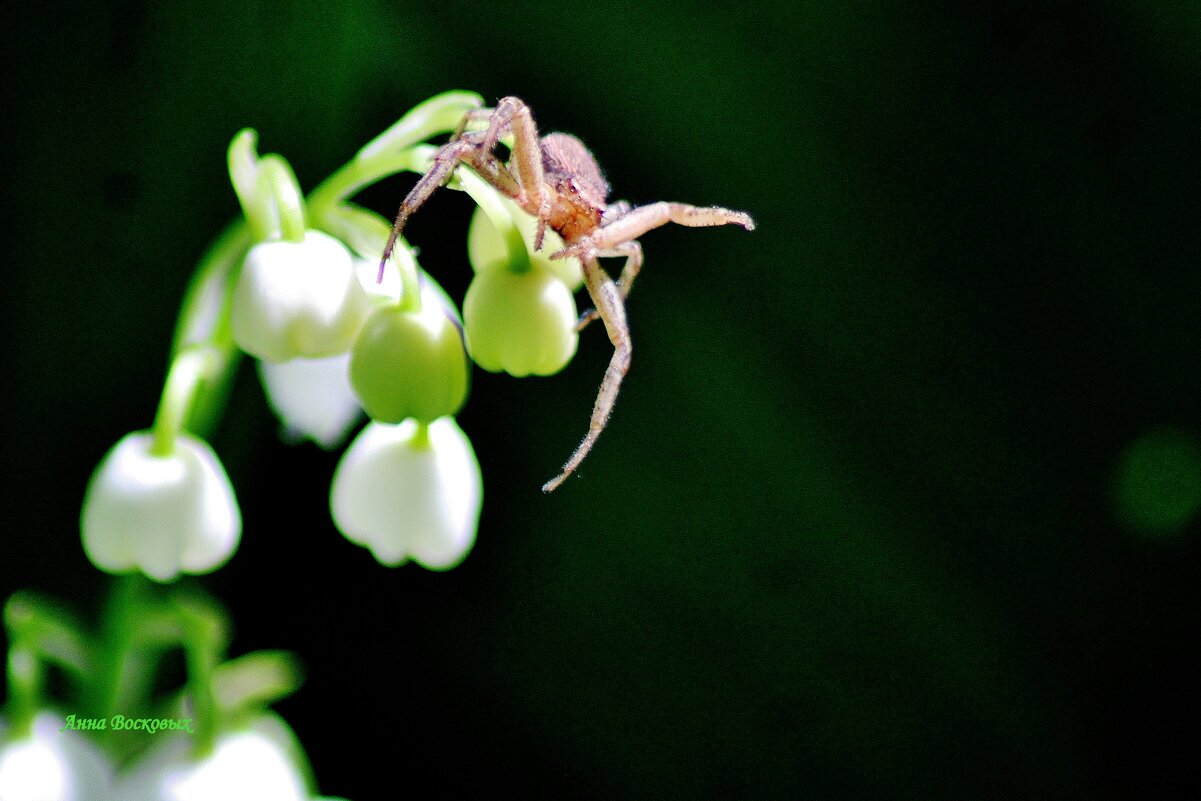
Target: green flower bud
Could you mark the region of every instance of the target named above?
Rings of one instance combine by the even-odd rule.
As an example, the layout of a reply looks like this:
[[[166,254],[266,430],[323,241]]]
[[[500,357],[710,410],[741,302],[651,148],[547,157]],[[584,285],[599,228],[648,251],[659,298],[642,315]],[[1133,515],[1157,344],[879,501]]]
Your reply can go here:
[[[535,268],[517,274],[502,267],[494,266],[479,271],[470,285],[464,301],[464,317],[468,348],[473,360],[484,369],[494,372],[504,371],[514,376],[555,374],[568,364],[577,349],[577,311],[572,293],[564,283],[548,270]]]
[[[388,423],[398,423],[410,417],[424,423],[456,413],[465,402],[468,390],[470,363],[466,356],[460,330],[431,291],[425,290],[421,310],[416,312],[404,311],[398,306],[381,307],[367,319],[352,349],[350,365],[350,380],[365,410],[373,420]]]
[[[566,246],[556,231],[546,228],[541,251],[534,252],[534,237],[537,221],[521,209],[512,200],[498,195],[499,202],[508,210],[526,245],[532,267],[548,270],[557,277],[573,292],[579,289],[583,282],[582,268],[578,257],[551,261],[550,255]],[[507,264],[509,256],[504,240],[482,209],[477,207],[473,215],[468,232],[468,258],[478,273],[491,266]]]

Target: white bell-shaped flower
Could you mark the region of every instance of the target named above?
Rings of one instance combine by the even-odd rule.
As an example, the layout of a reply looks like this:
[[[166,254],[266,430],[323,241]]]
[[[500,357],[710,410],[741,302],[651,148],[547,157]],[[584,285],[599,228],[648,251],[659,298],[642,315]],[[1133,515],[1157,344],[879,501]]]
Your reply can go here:
[[[193,736],[181,733],[174,733],[164,736],[124,774],[117,779],[115,796],[123,801],[308,801],[312,798],[302,753],[290,729],[277,717],[264,714],[247,728],[218,735],[212,752],[198,761],[192,756]]]
[[[377,560],[386,566],[396,566],[410,559],[430,569],[447,569],[461,561],[474,543],[482,501],[482,481],[478,463],[468,438],[451,417],[436,420],[424,428],[411,418],[398,425],[370,422],[346,451],[333,477],[330,506],[335,524],[349,540],[370,549]]]
[[[241,516],[230,481],[214,452],[205,442],[183,431],[177,435],[171,455],[163,457],[152,453],[153,435],[149,432],[135,432],[124,437],[108,452],[92,476],[84,500],[81,521],[83,545],[88,558],[100,569],[118,573],[138,569],[159,582],[174,580],[181,572],[194,574],[209,572],[227,561],[240,541]]]
[[[283,436],[290,441],[312,440],[328,450],[339,446],[363,414],[359,399],[351,384],[349,374],[350,352],[323,359],[295,359],[285,362],[258,361],[258,369],[268,402],[283,426]],[[394,260],[388,260],[382,279],[377,282],[378,260],[358,258],[355,262],[355,269],[365,293],[374,306],[396,305],[402,293],[400,275]],[[457,319],[457,312],[442,289],[431,279],[427,278],[421,282],[422,304],[430,309],[445,309]],[[413,256],[405,249],[396,251],[411,260]]]
[[[284,437],[291,441],[310,439],[327,449],[336,448],[363,414],[349,379],[350,352],[339,355],[322,359],[296,359],[285,362],[258,361],[258,370],[270,406],[282,423]]]
[[[235,341],[246,352],[261,359],[278,362],[298,358],[323,358],[347,351],[372,306],[360,284],[350,251],[339,241],[322,232],[309,230],[302,242],[272,241],[260,243],[249,249],[234,291],[231,322]]]
[[[10,739],[6,722],[0,719],[0,798],[4,801],[108,801],[112,796],[112,769],[107,760],[85,736],[73,731],[61,731],[64,719],[49,712],[42,712],[35,718],[32,733],[28,738]]]

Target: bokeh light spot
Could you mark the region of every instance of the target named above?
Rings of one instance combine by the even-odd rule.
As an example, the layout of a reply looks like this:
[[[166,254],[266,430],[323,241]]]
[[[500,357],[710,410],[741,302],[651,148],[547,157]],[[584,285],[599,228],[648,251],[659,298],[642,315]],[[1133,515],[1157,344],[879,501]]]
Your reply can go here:
[[[1140,533],[1152,535],[1172,534],[1184,527],[1201,507],[1201,451],[1191,438],[1177,431],[1162,430],[1148,433],[1135,440],[1123,453],[1118,466],[1115,497],[1118,513],[1124,523]]]

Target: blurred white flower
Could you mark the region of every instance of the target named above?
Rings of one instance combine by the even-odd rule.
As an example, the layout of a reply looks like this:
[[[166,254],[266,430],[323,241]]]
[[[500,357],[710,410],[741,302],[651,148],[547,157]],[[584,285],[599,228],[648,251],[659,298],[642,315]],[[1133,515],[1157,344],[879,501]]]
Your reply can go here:
[[[211,753],[198,761],[191,756],[194,736],[180,733],[163,736],[125,773],[118,777],[115,795],[121,801],[309,801],[312,795],[308,784],[306,762],[291,730],[275,715],[263,715],[246,728],[219,735]]]
[[[270,361],[285,361],[296,358],[323,358],[347,351],[372,307],[357,276],[350,251],[341,242],[326,234],[310,229],[302,242],[272,241],[256,244],[247,254],[234,291],[231,323],[235,340],[242,349],[253,356]]]
[[[482,481],[479,466],[468,438],[451,417],[445,417],[430,423],[425,437],[421,426],[411,419],[396,426],[370,422],[345,453],[335,473],[331,491],[331,510],[336,527],[351,541],[369,548],[380,563],[393,567],[410,559],[430,569],[446,569],[460,562],[474,543],[482,501]]]
[[[74,731],[60,731],[64,719],[50,712],[41,712],[35,719],[31,737],[10,741],[6,722],[0,719],[0,798],[4,801],[107,801],[112,798],[112,769],[107,760],[85,737]]]
[[[81,518],[83,546],[88,557],[100,569],[118,573],[137,568],[160,583],[175,579],[181,572],[196,574],[211,571],[229,559],[240,540],[241,516],[230,481],[213,450],[202,440],[183,432],[176,436],[174,452],[164,458],[151,453],[153,438],[151,432],[135,432],[124,437],[111,449],[94,472],[86,492]]]
[[[323,359],[297,359],[278,363],[258,361],[258,370],[269,404],[283,425],[285,438],[292,440],[310,439],[327,449],[338,447],[363,413],[349,379],[350,352],[335,356]]]

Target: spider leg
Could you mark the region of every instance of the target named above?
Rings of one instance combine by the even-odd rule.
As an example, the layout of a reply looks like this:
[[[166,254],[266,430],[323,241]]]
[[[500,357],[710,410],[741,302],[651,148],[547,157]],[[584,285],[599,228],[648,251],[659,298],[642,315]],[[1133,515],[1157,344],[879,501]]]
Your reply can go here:
[[[383,275],[384,265],[391,254],[410,216],[418,210],[438,188],[445,184],[459,163],[468,163],[482,178],[499,191],[511,197],[517,197],[522,194],[518,181],[497,158],[479,147],[483,137],[479,132],[471,132],[445,144],[434,154],[431,167],[417,182],[402,202],[399,209],[380,261],[379,276]]]
[[[626,260],[617,283],[623,300],[628,297],[634,281],[640,271],[643,261],[643,254],[640,244],[636,241],[629,241],[609,250],[599,251],[595,255],[601,257],[610,257],[625,256]],[[582,313],[576,327],[576,332],[581,331],[600,316],[595,308]]]
[[[557,476],[546,483],[542,488],[545,493],[552,492],[575,471],[590,451],[607,423],[624,377],[630,366],[632,346],[621,292],[593,255],[583,259],[585,283],[614,347],[614,352],[598,392],[587,433]]]
[[[450,137],[451,141],[461,138],[464,134],[470,123],[480,120],[490,120],[494,113],[494,109],[484,108],[478,108],[467,111],[463,116],[461,122]]]
[[[608,205],[602,215],[601,225],[606,226],[629,213],[633,207],[628,201],[618,201]]]
[[[622,243],[639,237],[647,232],[670,222],[690,227],[705,227],[729,224],[736,224],[753,231],[755,224],[748,214],[719,207],[698,207],[682,203],[659,202],[633,209],[569,247],[552,254],[551,259],[579,256],[589,250],[604,250],[613,248]]]
[[[537,218],[534,247],[536,251],[541,249],[545,229],[551,213],[552,199],[544,180],[541,143],[537,128],[528,106],[518,98],[510,96],[498,101],[482,144],[483,149],[490,151],[495,145],[503,131],[511,129],[513,134],[513,146],[510,160],[511,168],[522,190],[522,196],[517,199],[519,203],[527,213]]]

